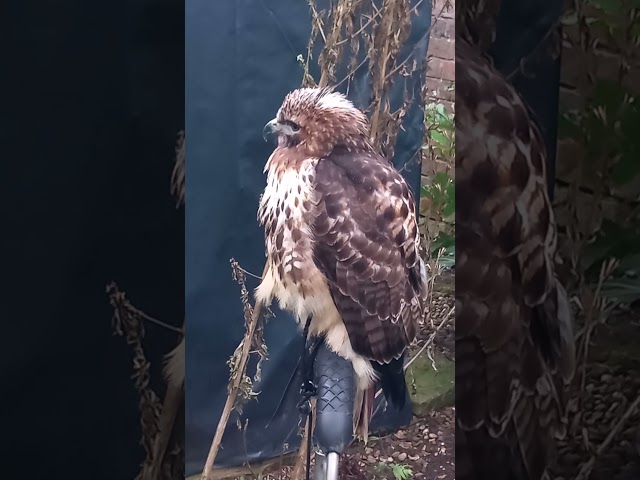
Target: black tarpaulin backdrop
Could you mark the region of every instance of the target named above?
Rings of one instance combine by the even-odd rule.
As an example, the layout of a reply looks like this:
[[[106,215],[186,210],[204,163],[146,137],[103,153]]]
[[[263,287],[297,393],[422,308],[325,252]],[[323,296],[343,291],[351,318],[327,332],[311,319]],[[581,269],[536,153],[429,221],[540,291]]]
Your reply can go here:
[[[65,2],[3,3],[0,30],[3,63],[0,142],[2,146],[2,275],[1,304],[3,325],[0,370],[2,389],[1,424],[5,442],[1,462],[2,478],[91,478],[99,480],[134,479],[144,458],[140,440],[138,400],[132,381],[132,351],[123,338],[113,337],[106,284],[115,279],[136,306],[156,317],[180,326],[183,316],[183,284],[184,215],[177,210],[169,189],[177,131],[184,127],[184,12],[182,3],[162,0],[91,2],[73,0]],[[155,366],[160,365],[161,355],[175,346],[177,334],[152,325],[147,325],[147,355]],[[154,387],[162,394],[160,376],[154,376]]]
[[[306,53],[311,21],[307,3],[294,0],[268,1],[252,0],[226,1],[192,0],[186,4],[186,119],[187,162],[186,228],[186,324],[187,352],[185,429],[186,433],[186,476],[201,472],[225,400],[229,370],[226,362],[242,338],[244,325],[238,286],[232,281],[229,260],[232,256],[247,270],[260,275],[265,264],[263,233],[256,220],[257,205],[266,180],[262,170],[272,148],[262,140],[262,127],[273,117],[287,92],[301,85],[302,71],[296,55]],[[217,460],[218,465],[235,465],[280,455],[298,447],[296,402],[297,388],[293,388],[282,416],[265,429],[297,360],[300,349],[300,337],[291,318],[275,309],[276,317],[269,320],[265,336],[270,358],[263,368],[259,397],[245,406],[243,421],[250,420],[244,436],[236,427],[237,414],[232,415]],[[417,63],[417,73],[406,79],[415,98],[419,100],[431,18],[431,2],[420,2],[410,36],[401,58],[411,55]],[[423,140],[423,112],[417,101],[404,119],[404,131],[399,135],[394,163],[400,167],[416,157]],[[361,68],[350,87],[349,97],[360,107],[366,106],[370,97],[367,68]],[[373,428],[391,428],[411,417],[407,409],[400,418],[375,417]],[[417,194],[420,181],[420,164],[406,166],[404,173]],[[392,108],[402,103],[403,81],[398,81],[391,94]],[[327,9],[328,2],[320,1],[317,9]],[[258,283],[254,280],[248,285],[252,290]],[[311,72],[317,79],[317,69]]]
[[[553,58],[548,54],[535,55],[535,52],[543,52],[553,50],[553,42],[557,41],[550,32],[560,28],[558,21],[564,10],[564,2],[556,0],[510,0],[502,2],[497,25],[495,46],[490,53],[498,70],[510,78],[515,88],[526,102],[533,113],[533,117],[541,131],[547,149],[547,177],[550,196],[553,198],[553,189],[555,181],[555,168],[558,120],[559,86],[561,57]],[[518,72],[521,59],[526,59],[527,64]],[[558,41],[557,50],[561,46]]]

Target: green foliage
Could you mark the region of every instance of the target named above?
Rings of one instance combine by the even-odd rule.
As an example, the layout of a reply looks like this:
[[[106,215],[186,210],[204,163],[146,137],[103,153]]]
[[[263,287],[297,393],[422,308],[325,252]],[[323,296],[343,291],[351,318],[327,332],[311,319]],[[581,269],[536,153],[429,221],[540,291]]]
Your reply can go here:
[[[436,158],[446,161],[455,158],[455,117],[453,113],[447,111],[445,105],[438,103],[429,103],[425,108],[425,125],[429,142],[422,148],[430,151]]]
[[[448,173],[442,172],[437,172],[434,176],[430,185],[422,185],[422,196],[428,198],[431,202],[431,213],[436,214],[443,219],[450,219],[455,213],[455,183],[453,179]]]
[[[406,465],[400,464],[392,464],[392,473],[395,479],[396,480],[406,480],[412,477],[413,475],[411,468]]]
[[[617,82],[601,79],[596,82],[592,95],[585,109],[566,112],[561,117],[559,127],[560,138],[571,138],[584,145],[589,145],[586,160],[593,166],[598,166],[603,160],[607,162],[602,173],[610,179],[613,187],[626,185],[635,179],[640,175],[640,134],[640,108],[637,103],[638,99]]]
[[[392,463],[388,464],[381,462],[374,467],[374,478],[388,478],[388,475],[390,472],[395,480],[406,480],[410,479],[413,475],[413,471],[408,465]]]
[[[573,27],[581,23],[588,27],[591,38],[600,40],[607,35],[606,43],[614,43],[618,45],[628,42],[635,47],[640,36],[640,25],[637,21],[640,7],[640,0],[585,0],[587,1],[574,3],[574,10],[568,12],[562,19],[562,25]]]
[[[610,15],[615,14],[620,10],[621,6],[621,2],[618,0],[586,0],[585,4],[586,3],[592,6],[597,8],[605,13],[610,14]]]
[[[440,263],[445,267],[451,267],[455,264],[455,181],[450,175],[444,172],[439,172],[434,175],[431,185],[423,184],[422,187],[421,196],[430,200],[430,206],[428,214],[428,218],[439,220],[440,226],[439,232],[431,242],[430,247],[430,254],[435,257],[440,253]]]
[[[559,131],[560,138],[571,138],[588,147],[586,159],[592,171],[610,184],[613,188],[627,185],[640,176],[640,163],[638,159],[640,152],[640,111],[637,95],[623,86],[623,80],[630,69],[628,54],[640,41],[640,0],[588,0],[582,5],[576,3],[575,10],[568,13],[564,20],[565,25],[576,25],[588,57],[592,49],[605,44],[620,54],[620,66],[615,79],[594,74],[600,69],[587,68],[591,90],[584,108],[567,112],[561,115]]]
[[[584,109],[567,112],[562,115],[559,126],[559,138],[569,138],[587,147],[585,158],[585,180],[594,180],[605,189],[599,194],[606,197],[623,192],[630,202],[640,197],[640,118],[640,108],[637,97],[616,82],[599,79],[594,86],[593,93]],[[638,216],[638,209],[636,208],[616,219],[603,218],[601,227],[588,242],[581,257],[583,270],[593,279],[597,276],[601,264],[611,258],[621,261],[617,271],[621,273],[638,267],[638,258],[640,251]],[[588,235],[592,232],[583,232]]]
[[[638,240],[640,232],[637,228],[624,227],[604,219],[602,227],[595,237],[593,241],[588,244],[584,251],[582,262],[588,279],[595,283],[602,265],[610,259],[616,259],[617,263],[611,275],[604,279],[601,289],[601,295],[611,302],[629,304],[640,300],[640,244]]]
[[[600,294],[614,302],[631,303],[640,299],[640,241],[640,224],[640,137],[640,107],[636,86],[633,91],[625,87],[625,77],[630,69],[627,53],[640,41],[640,0],[617,1],[613,0],[588,0],[566,16],[563,23],[578,30],[586,58],[598,61],[590,49],[602,44],[620,53],[620,68],[605,78],[606,70],[597,68],[586,68],[588,80],[585,92],[586,102],[582,108],[565,112],[561,115],[559,125],[559,138],[572,140],[585,147],[583,163],[577,165],[574,185],[593,190],[589,201],[583,209],[591,220],[567,226],[576,233],[572,236],[583,239],[579,254],[578,273],[590,286],[602,282]],[[602,269],[612,258],[618,261],[605,281],[601,278]],[[577,204],[577,187],[568,203]],[[569,218],[576,218],[575,212],[570,212]],[[602,206],[606,199],[608,208]]]
[[[602,263],[610,258],[615,258],[619,260],[618,270],[621,272],[630,272],[640,270],[640,243],[637,230],[632,228],[626,228],[608,220],[604,220],[600,229],[596,234],[591,242],[586,246],[582,259],[582,265],[585,270],[592,273],[597,274],[597,270]]]
[[[455,181],[447,172],[437,171],[428,183],[424,183],[421,188],[422,205],[424,209],[421,213],[428,218],[427,231],[437,229],[437,233],[430,239],[430,256],[436,257],[440,256],[440,263],[445,267],[452,267],[455,263]],[[425,109],[425,144],[422,148],[426,155],[424,160],[434,165],[438,162],[448,164],[452,169],[455,156],[455,117],[453,113],[448,111],[444,104],[438,103],[429,103]]]

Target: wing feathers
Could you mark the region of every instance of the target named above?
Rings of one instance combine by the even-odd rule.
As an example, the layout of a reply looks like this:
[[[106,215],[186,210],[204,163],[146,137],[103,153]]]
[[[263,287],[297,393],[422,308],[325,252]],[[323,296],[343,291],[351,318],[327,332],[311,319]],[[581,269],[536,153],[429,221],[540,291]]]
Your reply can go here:
[[[317,215],[314,224],[314,257],[317,265],[329,282],[334,302],[345,323],[354,351],[379,362],[385,363],[400,357],[415,336],[418,321],[423,309],[423,280],[417,265],[419,259],[417,229],[410,205],[414,200],[401,175],[384,160],[368,153],[351,153],[337,148],[329,157],[319,160],[316,170]]]
[[[464,448],[459,448],[461,479],[480,478],[539,479],[553,457],[553,436],[563,434],[565,417],[563,390],[573,370],[573,339],[570,314],[565,293],[554,275],[555,227],[551,205],[546,193],[544,163],[546,153],[539,132],[532,124],[525,107],[512,87],[464,42],[457,42],[458,90],[466,93],[456,110],[456,184],[458,192],[456,218],[456,403],[457,422]]]

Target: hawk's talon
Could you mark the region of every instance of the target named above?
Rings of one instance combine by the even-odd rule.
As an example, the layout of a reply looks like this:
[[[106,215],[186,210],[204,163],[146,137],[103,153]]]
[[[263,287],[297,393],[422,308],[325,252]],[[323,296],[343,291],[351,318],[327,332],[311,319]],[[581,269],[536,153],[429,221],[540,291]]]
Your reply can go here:
[[[300,394],[307,397],[311,397],[316,396],[317,392],[317,388],[315,384],[308,380],[301,386],[300,393]]]
[[[308,415],[311,411],[311,406],[310,401],[307,399],[300,402],[297,407],[299,412],[303,415]]]
[[[311,407],[310,398],[317,396],[317,388],[315,384],[310,380],[306,380],[301,386],[300,391],[301,399],[297,405],[298,410],[304,415],[308,415],[311,411]]]

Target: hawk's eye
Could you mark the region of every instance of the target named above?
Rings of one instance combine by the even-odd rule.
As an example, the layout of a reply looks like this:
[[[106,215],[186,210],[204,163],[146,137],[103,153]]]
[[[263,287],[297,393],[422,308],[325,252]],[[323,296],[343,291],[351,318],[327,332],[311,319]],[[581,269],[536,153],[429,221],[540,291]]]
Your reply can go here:
[[[290,127],[293,132],[296,133],[300,130],[300,126],[294,122],[289,120],[285,120],[285,124]]]

